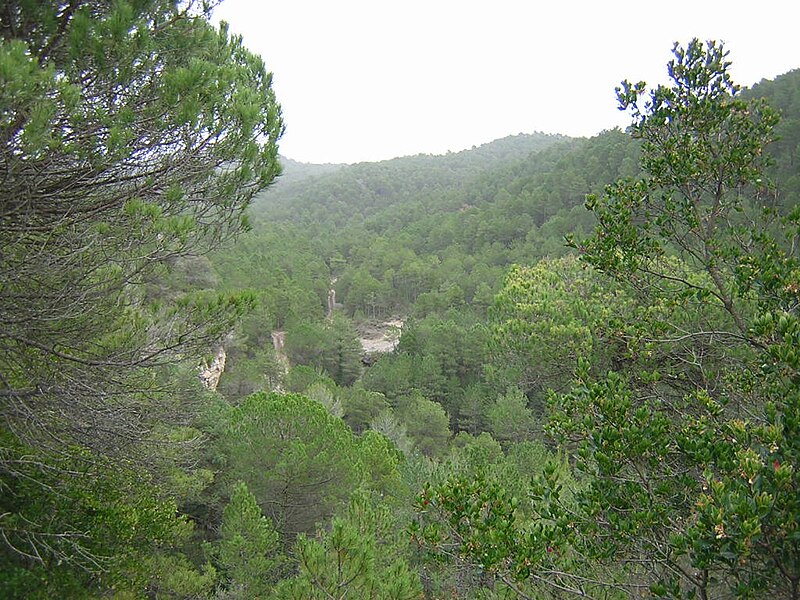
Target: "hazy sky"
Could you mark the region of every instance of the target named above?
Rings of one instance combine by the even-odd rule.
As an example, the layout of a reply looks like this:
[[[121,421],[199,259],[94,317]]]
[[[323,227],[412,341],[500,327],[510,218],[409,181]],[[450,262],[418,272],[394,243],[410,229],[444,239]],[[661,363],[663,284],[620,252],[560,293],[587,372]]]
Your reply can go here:
[[[676,0],[637,2],[594,0],[270,0],[226,0],[214,15],[229,22],[233,32],[243,34],[246,46],[262,56],[274,75],[274,85],[288,127],[281,143],[281,154],[305,162],[353,162],[378,160],[410,154],[456,151],[512,134],[538,131],[588,137],[608,128],[627,125],[630,120],[616,109],[614,89],[622,79],[664,82],[673,41],[685,42],[693,37],[726,41],[736,82],[746,86],[800,67],[800,46],[797,35],[800,1]]]

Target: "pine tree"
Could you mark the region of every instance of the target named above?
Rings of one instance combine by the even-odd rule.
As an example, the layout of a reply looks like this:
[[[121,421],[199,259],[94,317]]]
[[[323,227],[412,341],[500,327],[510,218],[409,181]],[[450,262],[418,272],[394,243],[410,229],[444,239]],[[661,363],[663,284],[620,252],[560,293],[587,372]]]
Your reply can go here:
[[[244,482],[238,482],[233,488],[230,500],[223,512],[222,522],[220,526],[220,539],[216,543],[212,553],[228,580],[228,586],[248,598],[263,597],[276,580],[282,559],[278,556],[279,538],[271,523],[262,513],[254,497]]]

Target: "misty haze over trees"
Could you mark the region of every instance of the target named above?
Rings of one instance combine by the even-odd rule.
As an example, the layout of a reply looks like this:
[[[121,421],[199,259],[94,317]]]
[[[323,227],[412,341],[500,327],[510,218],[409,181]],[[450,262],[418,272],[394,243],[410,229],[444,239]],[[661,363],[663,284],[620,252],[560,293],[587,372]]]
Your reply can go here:
[[[728,50],[715,42],[675,44],[666,87],[623,82],[617,96],[632,125],[585,139],[535,133],[508,137],[461,152],[352,165],[309,165],[278,157],[283,117],[264,63],[223,27],[211,27],[206,5],[165,1],[86,2],[10,3],[0,13],[0,179],[0,596],[5,598],[430,599],[800,598],[800,349],[798,236],[800,222],[800,70],[742,90],[730,80]],[[366,340],[383,342],[381,352],[365,351]]]

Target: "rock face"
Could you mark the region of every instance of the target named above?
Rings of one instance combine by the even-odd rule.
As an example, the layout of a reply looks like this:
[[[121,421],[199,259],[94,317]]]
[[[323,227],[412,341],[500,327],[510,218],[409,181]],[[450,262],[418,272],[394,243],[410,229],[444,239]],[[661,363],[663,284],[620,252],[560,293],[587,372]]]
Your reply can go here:
[[[290,363],[284,349],[285,341],[285,331],[278,330],[271,332],[272,341],[276,357],[283,370],[283,377],[288,373],[290,367]],[[279,383],[274,386],[272,391],[279,392],[283,392],[283,386]]]
[[[210,365],[204,363],[199,376],[202,383],[206,388],[212,391],[216,391],[221,376],[224,371],[227,356],[224,347],[220,346],[217,350],[215,356]]]
[[[289,360],[285,352],[284,345],[285,347],[285,331],[279,330],[271,332],[271,336],[276,356],[279,362],[283,365],[285,370],[288,370],[289,366]]]
[[[404,323],[403,319],[398,318],[383,322],[376,325],[359,327],[360,339],[363,351],[363,361],[369,365],[376,360],[377,355],[393,351],[398,345]]]
[[[332,318],[334,310],[336,306],[336,293],[335,289],[331,288],[328,293],[327,302],[327,318],[330,319]]]

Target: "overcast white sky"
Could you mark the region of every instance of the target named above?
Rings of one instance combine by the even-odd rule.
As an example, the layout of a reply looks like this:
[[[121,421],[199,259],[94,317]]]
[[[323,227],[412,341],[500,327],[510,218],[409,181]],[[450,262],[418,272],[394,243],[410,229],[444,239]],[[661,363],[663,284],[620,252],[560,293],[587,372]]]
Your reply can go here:
[[[456,151],[512,134],[538,131],[588,137],[605,129],[627,125],[630,120],[616,109],[614,89],[622,79],[664,82],[673,42],[695,38],[724,40],[733,62],[734,81],[746,86],[800,67],[800,1],[678,0],[647,2],[584,0],[226,0],[214,15],[229,22],[232,32],[243,34],[246,46],[262,56],[274,75],[274,85],[288,127],[281,143],[281,154],[305,162],[352,162],[380,160],[410,154]]]

